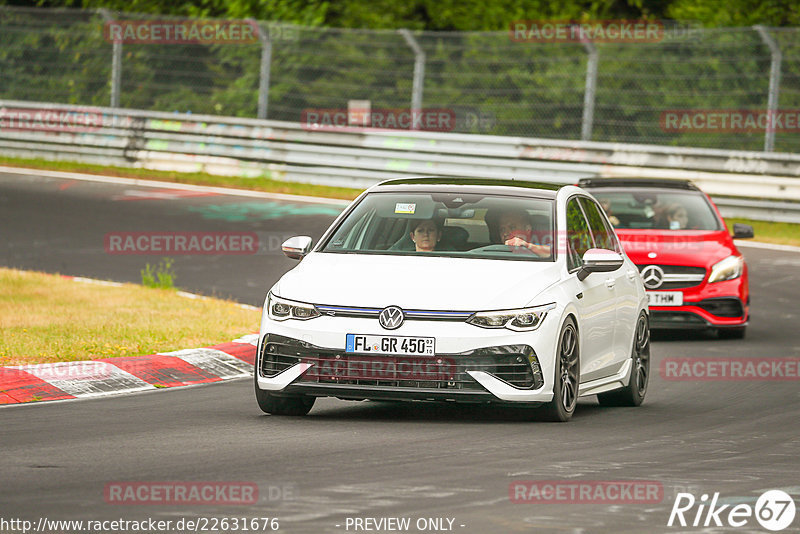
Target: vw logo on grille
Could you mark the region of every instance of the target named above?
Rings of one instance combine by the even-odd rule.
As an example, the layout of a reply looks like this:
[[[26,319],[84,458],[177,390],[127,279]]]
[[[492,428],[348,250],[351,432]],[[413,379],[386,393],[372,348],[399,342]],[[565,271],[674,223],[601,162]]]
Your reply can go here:
[[[644,285],[648,289],[657,289],[662,285],[664,277],[664,272],[658,265],[650,265],[641,270],[641,275]]]
[[[402,309],[396,306],[389,306],[381,311],[379,315],[379,323],[384,329],[393,330],[398,328],[404,323],[404,314]]]

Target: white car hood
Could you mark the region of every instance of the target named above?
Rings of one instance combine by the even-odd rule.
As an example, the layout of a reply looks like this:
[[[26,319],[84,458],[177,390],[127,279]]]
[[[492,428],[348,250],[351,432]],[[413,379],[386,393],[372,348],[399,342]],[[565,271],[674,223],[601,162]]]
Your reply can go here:
[[[382,308],[393,304],[405,309],[428,310],[471,311],[516,308],[528,305],[535,296],[559,279],[558,265],[554,262],[472,259],[436,257],[367,255],[332,253],[311,253],[298,266],[284,275],[273,290],[279,297],[316,304]]]

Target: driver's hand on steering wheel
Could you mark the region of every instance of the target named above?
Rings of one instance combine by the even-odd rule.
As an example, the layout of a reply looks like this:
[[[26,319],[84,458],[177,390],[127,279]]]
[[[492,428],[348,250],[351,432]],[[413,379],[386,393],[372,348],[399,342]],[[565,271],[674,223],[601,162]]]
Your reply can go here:
[[[550,255],[550,249],[547,245],[542,245],[532,244],[517,236],[511,238],[506,240],[504,244],[508,246],[524,247],[540,257],[545,257]]]
[[[515,246],[529,248],[530,244],[520,237],[516,236],[506,240],[504,244],[508,246]]]

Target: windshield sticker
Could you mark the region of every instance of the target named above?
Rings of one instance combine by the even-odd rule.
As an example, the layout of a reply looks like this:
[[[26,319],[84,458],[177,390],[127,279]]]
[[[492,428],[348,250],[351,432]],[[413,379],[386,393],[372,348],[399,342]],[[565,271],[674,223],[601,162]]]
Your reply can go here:
[[[397,214],[414,214],[415,212],[416,204],[412,203],[396,203],[395,212]]]

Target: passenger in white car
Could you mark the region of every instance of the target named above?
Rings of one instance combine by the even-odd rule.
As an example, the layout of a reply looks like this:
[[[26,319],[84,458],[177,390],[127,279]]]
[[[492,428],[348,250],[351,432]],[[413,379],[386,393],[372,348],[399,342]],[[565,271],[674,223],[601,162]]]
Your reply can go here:
[[[441,220],[436,219],[422,219],[413,221],[410,227],[410,236],[415,245],[417,252],[430,252],[435,250],[442,237],[442,229],[443,225]]]

